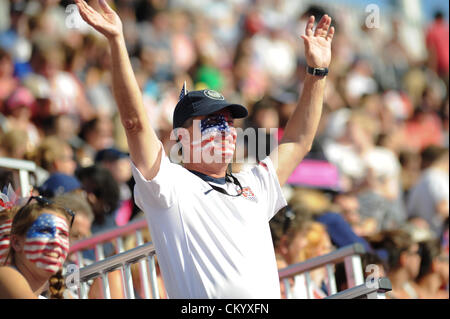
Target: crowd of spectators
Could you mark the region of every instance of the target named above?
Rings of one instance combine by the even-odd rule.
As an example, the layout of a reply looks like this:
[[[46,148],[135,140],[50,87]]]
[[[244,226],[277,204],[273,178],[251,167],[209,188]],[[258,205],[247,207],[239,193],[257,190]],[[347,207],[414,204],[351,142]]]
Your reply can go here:
[[[224,1],[114,0],[109,2],[117,11],[123,23],[126,44],[149,118],[168,154],[176,141],[170,138],[173,111],[185,80],[188,90],[208,88],[219,91],[229,100],[244,105],[249,109],[249,119],[235,121],[235,125],[242,128],[263,128],[267,130],[266,138],[258,136],[257,147],[265,147],[265,155],[271,150],[269,140],[280,140],[286,123],[298,100],[306,68],[300,36],[309,15],[315,15],[317,22],[325,12],[332,16],[336,29],[332,49],[332,59],[324,100],[322,117],[313,147],[305,160],[311,163],[327,163],[337,169],[338,177],[334,186],[310,184],[301,179],[293,179],[283,189],[290,205],[270,222],[280,267],[305,260],[355,242],[361,242],[370,253],[366,258],[381,266],[393,284],[392,298],[448,298],[449,131],[449,100],[448,89],[449,65],[448,18],[440,12],[421,26],[422,39],[415,45],[423,48],[425,55],[421,57],[411,53],[406,44],[402,12],[395,12],[376,28],[367,27],[365,10],[337,11],[336,7],[319,6],[307,1],[230,0]],[[133,186],[125,136],[111,90],[111,60],[106,40],[79,18],[71,0],[0,0],[3,21],[0,28],[0,156],[34,161],[38,167],[35,178],[36,189],[51,198],[80,188],[92,210],[85,221],[90,225],[80,238],[122,225],[141,215],[133,202]],[[326,293],[321,289],[325,274],[316,271],[314,296],[321,299]],[[258,154],[247,144],[249,160],[260,160]],[[293,293],[300,298],[306,294],[300,288]],[[320,171],[311,170],[310,174],[320,180]],[[98,9],[96,0],[88,3]],[[350,25],[348,16],[358,23]],[[239,170],[241,164],[235,164],[232,169]]]

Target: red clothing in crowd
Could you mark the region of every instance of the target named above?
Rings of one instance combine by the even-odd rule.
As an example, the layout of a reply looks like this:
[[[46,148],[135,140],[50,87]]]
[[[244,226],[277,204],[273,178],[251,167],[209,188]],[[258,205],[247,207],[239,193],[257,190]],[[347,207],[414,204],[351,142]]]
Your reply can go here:
[[[437,19],[431,24],[426,33],[426,41],[428,49],[436,55],[438,71],[442,73],[448,73],[449,69],[449,28],[448,24],[442,19]]]
[[[443,140],[442,126],[441,122],[439,118],[436,114],[432,113],[428,113],[420,115],[414,119],[407,122],[404,131],[405,141],[408,145],[411,148],[418,151],[423,149],[428,146],[433,145],[441,145]]]

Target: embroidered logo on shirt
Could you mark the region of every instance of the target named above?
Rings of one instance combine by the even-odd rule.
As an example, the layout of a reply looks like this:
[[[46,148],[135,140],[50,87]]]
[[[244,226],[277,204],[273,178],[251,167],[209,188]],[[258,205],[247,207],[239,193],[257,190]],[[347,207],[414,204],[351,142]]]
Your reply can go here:
[[[251,200],[255,202],[259,202],[258,201],[252,190],[251,191],[250,187],[243,187],[242,192],[242,196],[247,199]]]

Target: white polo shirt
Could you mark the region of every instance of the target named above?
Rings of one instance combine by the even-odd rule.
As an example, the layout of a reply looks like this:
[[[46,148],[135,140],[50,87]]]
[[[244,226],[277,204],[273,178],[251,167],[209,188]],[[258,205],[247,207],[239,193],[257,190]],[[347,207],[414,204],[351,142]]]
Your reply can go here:
[[[136,183],[134,191],[136,203],[145,213],[158,259],[167,293],[170,298],[280,298],[280,291],[277,267],[269,225],[269,220],[283,207],[287,205],[270,158],[264,159],[260,164],[235,174],[244,189],[244,194],[238,197],[231,197],[212,189],[208,183],[181,166],[173,163],[164,155],[157,176],[151,181],[146,180],[132,163],[133,173]],[[230,194],[236,194],[237,187],[230,182],[224,185],[214,184],[223,187]]]

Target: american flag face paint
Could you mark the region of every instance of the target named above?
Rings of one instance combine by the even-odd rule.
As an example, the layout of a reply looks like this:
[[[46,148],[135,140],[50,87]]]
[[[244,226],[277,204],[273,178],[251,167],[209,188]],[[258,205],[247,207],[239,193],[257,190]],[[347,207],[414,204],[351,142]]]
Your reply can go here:
[[[236,140],[237,134],[235,128],[229,124],[224,115],[223,114],[210,116],[200,121],[201,141],[194,141],[193,144],[194,148],[200,147],[202,154],[206,153],[208,154],[214,150],[214,153],[222,158],[228,159],[232,159],[235,149]]]
[[[26,258],[40,268],[52,273],[56,273],[62,266],[67,256],[69,249],[69,233],[67,221],[63,218],[49,213],[44,213],[39,216],[29,229],[26,235],[24,250]]]
[[[1,267],[4,263],[4,262],[7,257],[10,246],[10,234],[12,222],[12,220],[6,220],[4,223],[0,224],[0,265]]]

